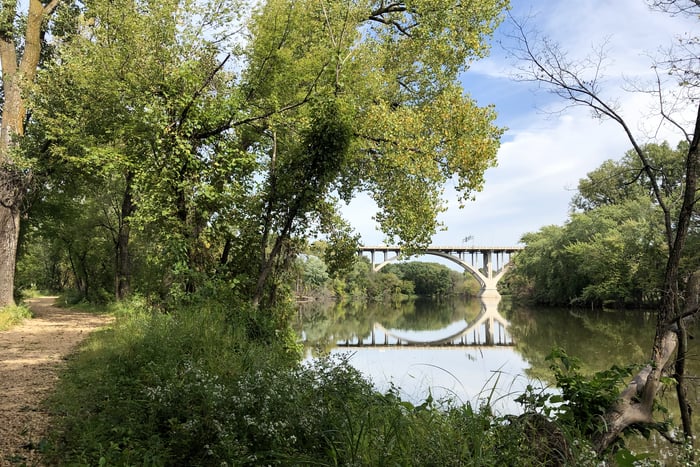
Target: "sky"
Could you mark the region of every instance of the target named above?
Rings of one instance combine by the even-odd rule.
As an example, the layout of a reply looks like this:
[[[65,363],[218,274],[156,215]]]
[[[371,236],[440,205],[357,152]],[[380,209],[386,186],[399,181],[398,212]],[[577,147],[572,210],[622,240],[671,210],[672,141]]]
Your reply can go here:
[[[579,181],[607,159],[619,160],[632,146],[618,123],[597,120],[584,108],[565,108],[565,102],[533,83],[520,82],[513,79],[516,64],[507,49],[514,26],[506,19],[494,36],[490,56],[472,64],[460,79],[466,92],[481,105],[493,104],[498,114],[497,125],[507,128],[501,140],[497,166],[486,171],[484,188],[464,209],[458,209],[456,196],[448,184],[445,195],[449,209],[439,217],[448,229],[434,234],[433,245],[504,246],[518,245],[523,234],[538,231],[543,225],[563,225],[569,216],[569,204]],[[652,57],[659,57],[681,32],[697,33],[698,21],[650,11],[644,0],[512,0],[512,16],[521,22],[527,18],[527,26],[556,41],[573,58],[583,58],[603,42],[607,43],[608,57],[604,71],[606,91],[618,100],[622,114],[640,141],[648,141],[651,132],[675,146],[682,136],[665,128],[655,128],[656,119],[650,118],[651,101],[646,96],[627,91],[630,82],[647,82],[653,78]],[[377,207],[367,195],[359,195],[343,212],[366,246],[382,244],[385,238],[371,217]]]

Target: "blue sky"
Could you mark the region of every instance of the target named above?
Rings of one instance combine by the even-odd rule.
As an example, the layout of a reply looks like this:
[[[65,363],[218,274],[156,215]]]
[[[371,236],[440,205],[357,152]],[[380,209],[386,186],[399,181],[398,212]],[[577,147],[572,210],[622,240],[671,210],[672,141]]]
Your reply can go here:
[[[507,128],[498,155],[498,166],[487,171],[485,187],[464,209],[457,209],[457,198],[448,186],[445,193],[450,209],[440,217],[448,229],[433,236],[433,245],[462,245],[465,237],[472,236],[468,244],[482,246],[503,246],[516,245],[524,233],[536,231],[548,224],[563,224],[568,216],[570,200],[580,179],[607,159],[618,159],[632,146],[617,123],[595,120],[585,108],[564,109],[564,102],[534,84],[513,81],[514,62],[498,43],[507,41],[512,26],[507,19],[494,36],[491,56],[474,63],[462,78],[465,91],[481,105],[494,104],[499,115],[498,124]],[[656,128],[657,120],[650,117],[651,100],[645,95],[625,91],[630,81],[647,82],[654,76],[651,69],[652,57],[657,57],[682,32],[697,32],[697,20],[675,17],[649,10],[644,0],[586,0],[575,2],[568,0],[512,0],[514,16],[520,20],[528,16],[529,25],[557,42],[574,58],[582,58],[603,42],[607,40],[606,90],[620,102],[621,112],[641,142],[650,141],[650,136],[669,140],[674,146],[681,136],[664,127]],[[360,196],[343,211],[367,246],[383,243],[384,237],[370,216],[377,208],[368,196]]]

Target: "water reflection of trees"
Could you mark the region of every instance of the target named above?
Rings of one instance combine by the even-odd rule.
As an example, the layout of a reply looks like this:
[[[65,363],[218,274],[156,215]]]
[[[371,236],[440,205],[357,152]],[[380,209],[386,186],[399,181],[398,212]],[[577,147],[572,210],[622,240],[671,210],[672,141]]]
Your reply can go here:
[[[607,369],[614,365],[625,366],[632,364],[644,364],[649,358],[649,349],[654,336],[655,317],[653,313],[640,311],[595,311],[521,307],[514,307],[506,313],[510,321],[509,331],[514,338],[516,349],[529,364],[528,375],[551,384],[553,380],[546,357],[554,347],[561,347],[571,356],[578,358],[582,363],[582,371],[587,374]],[[697,381],[700,374],[700,342],[695,339],[689,341],[689,351],[686,363],[686,377]],[[672,399],[673,390],[659,399],[669,410],[670,419],[678,421],[679,415]],[[696,384],[689,393],[690,404],[696,407],[700,404],[700,390]],[[667,446],[666,441],[652,440],[656,448]],[[638,444],[641,450],[649,449],[649,443],[645,440]],[[700,323],[695,323],[692,334],[699,335]],[[696,413],[693,417],[694,424],[700,423],[700,418]],[[631,445],[638,441],[630,440]]]
[[[544,360],[553,348],[562,348],[570,355],[579,358],[582,363],[582,370],[587,373],[603,370],[615,365],[624,366],[634,363],[643,363],[648,357],[648,353],[654,334],[654,323],[649,314],[641,311],[603,311],[516,307],[509,314],[511,326],[510,331],[516,344],[516,349],[531,365],[528,376],[542,378],[546,380],[550,378],[549,363]]]
[[[545,359],[554,348],[563,348],[569,355],[580,358],[584,372],[589,373],[606,369],[613,365],[625,366],[634,363],[644,363],[649,356],[648,352],[654,331],[654,323],[649,314],[642,311],[602,311],[538,308],[517,306],[504,299],[498,306],[499,312],[511,322],[508,331],[515,344],[515,349],[529,364],[528,376],[551,382],[549,364]],[[445,300],[441,302],[426,300],[415,300],[396,305],[389,304],[329,303],[312,302],[300,306],[295,327],[307,346],[316,352],[329,352],[339,342],[369,336],[375,323],[381,323],[386,329],[421,331],[440,330],[459,320],[471,322],[479,315],[481,308],[480,300]],[[689,371],[696,375],[700,373],[700,344],[691,341],[691,348],[694,352],[688,362]]]
[[[478,300],[461,300],[457,299],[436,301],[431,299],[417,299],[408,304],[406,308],[391,321],[384,318],[376,320],[386,327],[419,331],[424,330],[437,330],[443,328],[456,321],[463,320],[468,322],[475,318],[480,312],[480,305]]]

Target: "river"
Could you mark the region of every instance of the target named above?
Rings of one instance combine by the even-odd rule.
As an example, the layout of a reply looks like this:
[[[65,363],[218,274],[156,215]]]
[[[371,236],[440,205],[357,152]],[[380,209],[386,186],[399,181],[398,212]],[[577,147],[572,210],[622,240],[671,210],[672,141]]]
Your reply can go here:
[[[353,306],[349,304],[326,305],[314,303],[301,305],[296,327],[306,346],[308,359],[320,353],[343,354],[382,391],[395,386],[403,398],[419,404],[430,395],[436,399],[447,397],[476,405],[488,402],[499,414],[518,413],[521,408],[513,401],[528,384],[550,391],[554,381],[546,358],[555,347],[581,360],[583,372],[589,373],[609,368],[613,365],[625,366],[631,363],[642,363],[648,358],[654,333],[655,318],[652,312],[637,310],[572,310],[515,306],[507,299],[493,301],[451,299],[442,301],[420,300],[394,305]],[[691,340],[687,373],[693,380],[689,395],[695,408],[700,405],[700,396],[695,377],[700,374],[700,344]],[[473,326],[477,321],[490,323],[491,336],[484,325]],[[430,345],[448,339],[448,345]],[[459,333],[469,330],[466,336]]]

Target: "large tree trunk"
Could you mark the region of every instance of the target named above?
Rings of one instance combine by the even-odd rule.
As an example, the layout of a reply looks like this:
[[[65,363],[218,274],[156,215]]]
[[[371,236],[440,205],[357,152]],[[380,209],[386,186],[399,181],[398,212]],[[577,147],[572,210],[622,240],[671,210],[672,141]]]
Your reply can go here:
[[[13,294],[14,288],[15,262],[19,235],[20,218],[18,210],[0,205],[0,307],[14,304],[14,298]]]
[[[130,216],[134,213],[135,209],[132,194],[132,187],[133,173],[127,173],[125,190],[122,200],[121,211],[119,221],[119,229],[117,233],[116,248],[115,289],[115,296],[117,300],[122,300],[128,297],[131,292],[131,257],[129,248],[130,236]]]
[[[633,379],[621,394],[616,405],[606,414],[605,419],[607,429],[595,442],[595,446],[598,453],[604,452],[614,441],[618,439],[626,428],[636,424],[653,424],[653,406],[656,395],[661,386],[661,377],[664,373],[675,350],[678,341],[676,333],[670,330],[655,338],[655,350],[653,361],[642,369]]]
[[[20,208],[26,192],[27,181],[31,178],[26,170],[18,170],[12,152],[16,137],[23,135],[26,116],[26,108],[22,94],[23,86],[34,81],[41,54],[41,43],[43,22],[55,9],[60,0],[52,0],[45,5],[39,0],[30,0],[26,19],[24,41],[21,61],[18,61],[14,25],[18,2],[4,1],[0,7],[0,66],[2,70],[2,82],[4,97],[0,130],[0,307],[14,304],[13,292],[17,249],[20,221]]]

